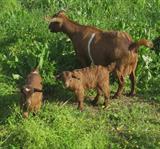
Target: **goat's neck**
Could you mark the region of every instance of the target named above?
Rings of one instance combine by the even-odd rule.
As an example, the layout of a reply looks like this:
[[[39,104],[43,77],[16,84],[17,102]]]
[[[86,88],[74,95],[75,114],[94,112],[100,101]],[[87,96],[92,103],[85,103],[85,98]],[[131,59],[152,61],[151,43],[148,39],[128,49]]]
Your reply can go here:
[[[80,24],[79,26],[79,24],[74,22],[70,20],[66,20],[63,26],[63,33],[67,34],[72,41],[73,36],[80,32],[81,28],[82,28]]]

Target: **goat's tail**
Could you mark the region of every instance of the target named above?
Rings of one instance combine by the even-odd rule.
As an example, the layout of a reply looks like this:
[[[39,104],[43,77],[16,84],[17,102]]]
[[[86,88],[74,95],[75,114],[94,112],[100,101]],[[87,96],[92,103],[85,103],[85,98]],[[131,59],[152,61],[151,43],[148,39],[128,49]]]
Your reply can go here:
[[[134,42],[129,46],[129,50],[137,52],[138,48],[141,46],[150,47],[148,48],[153,48],[153,44],[152,41],[145,39],[141,39],[136,42]]]

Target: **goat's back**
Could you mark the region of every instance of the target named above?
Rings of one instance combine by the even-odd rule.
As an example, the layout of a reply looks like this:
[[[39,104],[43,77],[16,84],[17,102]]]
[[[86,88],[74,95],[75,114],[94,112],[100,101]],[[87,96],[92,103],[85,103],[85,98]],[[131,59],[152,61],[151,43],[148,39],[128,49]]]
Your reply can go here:
[[[42,89],[42,85],[41,82],[42,84],[42,79],[39,73],[35,73],[31,72],[27,77],[27,82],[26,83],[30,85],[34,88]]]
[[[131,43],[132,43],[132,39],[131,38],[127,33],[123,32],[116,31],[113,31],[109,32],[102,32],[96,33],[95,37],[93,40],[91,44],[91,55],[93,60],[96,65],[101,65],[106,66],[113,62],[117,61],[118,60],[123,59],[123,57],[128,57],[129,51],[128,49]]]
[[[99,83],[103,81],[108,80],[109,76],[109,72],[107,68],[99,65],[100,66],[95,66],[97,65],[89,67],[88,67],[81,69],[74,70],[72,73],[74,74],[72,75],[79,77],[82,82],[83,86],[87,87],[88,88],[92,88],[96,87],[97,83]]]

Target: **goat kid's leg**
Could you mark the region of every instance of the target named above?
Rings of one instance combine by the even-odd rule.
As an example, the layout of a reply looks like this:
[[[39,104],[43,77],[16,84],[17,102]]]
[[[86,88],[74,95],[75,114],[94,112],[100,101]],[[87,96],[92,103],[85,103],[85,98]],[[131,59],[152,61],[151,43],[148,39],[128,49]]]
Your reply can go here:
[[[120,74],[122,73],[117,73],[118,81],[119,86],[118,84],[118,90],[117,91],[113,97],[114,98],[116,98],[120,96],[123,91],[124,85],[125,81],[124,83],[124,77]]]
[[[78,102],[78,107],[76,108],[82,111],[84,107],[83,103],[84,97],[84,91],[78,91],[80,92],[76,92],[76,98]]]
[[[23,112],[23,118],[28,118],[29,116],[29,112]]]
[[[102,93],[100,89],[98,87],[97,92],[97,94],[93,101],[92,100],[92,105],[95,106],[96,106],[100,96],[101,96]]]
[[[104,104],[105,108],[108,106],[109,102],[110,95],[110,91],[109,88],[106,88],[104,91],[103,89],[104,95],[105,100],[104,98]]]
[[[131,82],[131,90],[129,94],[127,95],[131,96],[134,96],[136,92],[135,91],[135,86],[136,78],[134,70],[130,75],[129,77]]]

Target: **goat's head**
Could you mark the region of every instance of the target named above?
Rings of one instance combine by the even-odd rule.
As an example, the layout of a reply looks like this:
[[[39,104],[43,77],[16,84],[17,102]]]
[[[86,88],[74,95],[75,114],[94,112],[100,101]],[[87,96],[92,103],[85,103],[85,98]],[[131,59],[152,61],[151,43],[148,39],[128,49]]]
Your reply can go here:
[[[61,73],[57,75],[56,74],[56,79],[61,81],[64,82],[66,87],[69,87],[69,83],[71,79],[71,72],[67,71],[65,71]]]
[[[74,72],[66,71],[62,73],[62,80],[64,83],[66,88],[74,89],[81,81],[81,79],[79,78],[81,78],[80,75],[81,74],[76,73],[73,71]]]
[[[48,17],[44,18],[49,22],[49,28],[51,32],[61,32],[62,31],[62,27],[64,22],[67,17],[65,13],[65,11],[61,11],[63,10],[60,11],[52,16],[53,17]]]

